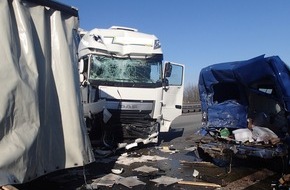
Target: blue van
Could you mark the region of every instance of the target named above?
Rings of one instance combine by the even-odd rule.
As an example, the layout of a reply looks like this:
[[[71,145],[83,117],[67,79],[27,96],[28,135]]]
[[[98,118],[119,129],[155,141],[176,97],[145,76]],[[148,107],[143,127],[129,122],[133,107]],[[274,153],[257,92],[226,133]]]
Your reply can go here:
[[[211,137],[200,141],[198,146],[205,152],[214,157],[230,151],[233,155],[245,157],[251,156],[263,158],[271,158],[288,155],[288,148],[290,120],[290,72],[289,68],[278,56],[266,57],[264,55],[245,61],[238,61],[211,65],[202,69],[199,78],[199,90],[201,103],[202,119],[203,126],[199,133],[206,137]]]

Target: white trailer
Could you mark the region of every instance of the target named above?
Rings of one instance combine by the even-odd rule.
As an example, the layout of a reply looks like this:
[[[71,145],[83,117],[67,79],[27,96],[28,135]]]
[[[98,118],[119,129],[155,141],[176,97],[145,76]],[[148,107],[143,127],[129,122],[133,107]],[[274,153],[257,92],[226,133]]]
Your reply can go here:
[[[94,158],[84,122],[80,94],[77,63],[78,27],[78,11],[68,6],[53,1],[41,0],[1,0],[0,7],[0,31],[1,37],[0,44],[1,48],[0,55],[0,85],[1,89],[0,100],[0,185],[23,183],[57,170],[80,166],[93,162]]]
[[[97,134],[93,138],[97,136],[102,139],[104,144],[111,145],[120,143],[130,139],[126,148],[129,148],[140,143],[145,144],[158,141],[158,136],[159,132],[168,132],[172,121],[182,113],[182,109],[184,74],[184,65],[169,62],[163,63],[163,55],[159,40],[153,35],[142,33],[132,28],[114,26],[108,29],[94,29],[88,32],[83,32],[78,51],[79,61],[79,68],[83,101],[84,109],[88,127],[92,130],[96,130]],[[110,116],[110,119],[106,118],[97,122],[97,118],[101,117]]]

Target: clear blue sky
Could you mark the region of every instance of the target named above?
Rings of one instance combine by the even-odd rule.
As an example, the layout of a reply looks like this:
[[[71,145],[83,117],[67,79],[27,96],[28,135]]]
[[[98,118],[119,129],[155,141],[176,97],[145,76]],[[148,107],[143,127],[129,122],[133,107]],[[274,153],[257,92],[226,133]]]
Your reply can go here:
[[[290,0],[178,0],[118,0],[58,0],[59,2],[76,7],[79,11],[80,27],[86,30],[90,30],[94,28],[108,28],[114,25],[135,28],[142,32],[153,34],[160,39],[164,56],[164,60],[184,64],[186,68],[185,79],[185,84],[197,84],[199,73],[202,68],[212,64],[231,61],[246,60],[264,54],[268,56],[278,55],[285,62],[290,65]]]

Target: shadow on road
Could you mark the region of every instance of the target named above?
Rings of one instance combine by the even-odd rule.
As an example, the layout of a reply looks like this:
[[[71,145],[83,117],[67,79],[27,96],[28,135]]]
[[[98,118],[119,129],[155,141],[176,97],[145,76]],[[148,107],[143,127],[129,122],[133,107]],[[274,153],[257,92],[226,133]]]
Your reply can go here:
[[[184,132],[184,128],[175,128],[177,129],[171,128],[169,132],[161,133],[160,132],[159,141],[158,143],[160,144],[162,142],[169,142],[173,140],[174,139],[179,138],[177,137],[182,137]]]

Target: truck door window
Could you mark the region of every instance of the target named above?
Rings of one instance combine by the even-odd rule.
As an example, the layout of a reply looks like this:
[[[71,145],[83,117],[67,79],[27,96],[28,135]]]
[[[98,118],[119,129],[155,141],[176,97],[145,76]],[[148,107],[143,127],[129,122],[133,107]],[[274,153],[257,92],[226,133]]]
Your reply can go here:
[[[175,86],[179,86],[182,85],[183,77],[183,70],[182,66],[178,65],[176,65],[172,64],[172,69],[170,77],[167,77],[167,78],[169,85]]]

